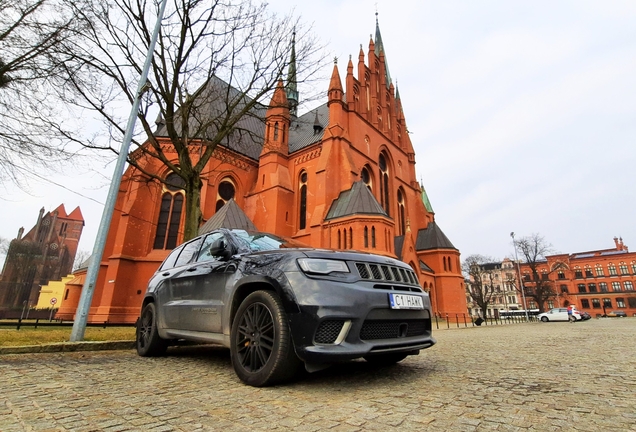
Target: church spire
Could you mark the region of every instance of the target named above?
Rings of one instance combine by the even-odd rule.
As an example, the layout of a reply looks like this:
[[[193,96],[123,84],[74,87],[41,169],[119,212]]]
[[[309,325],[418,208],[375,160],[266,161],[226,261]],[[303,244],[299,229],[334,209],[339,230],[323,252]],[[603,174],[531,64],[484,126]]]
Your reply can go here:
[[[386,55],[379,27],[378,12],[376,12],[376,20],[375,43],[375,48],[374,46],[376,56],[379,58],[382,52],[384,55],[384,61],[386,77],[386,85],[387,89],[391,86],[391,78],[389,70],[388,62],[386,58]]]
[[[297,115],[297,108],[299,100],[299,94],[297,88],[297,75],[296,64],[295,41],[295,36],[296,34],[294,30],[292,38],[290,61],[289,63],[286,90],[286,94],[289,105],[290,113],[293,117]]]

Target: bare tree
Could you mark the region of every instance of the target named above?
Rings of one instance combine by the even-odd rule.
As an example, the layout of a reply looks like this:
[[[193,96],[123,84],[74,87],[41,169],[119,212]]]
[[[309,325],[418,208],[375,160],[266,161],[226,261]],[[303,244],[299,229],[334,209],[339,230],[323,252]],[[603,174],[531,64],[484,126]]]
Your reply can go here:
[[[546,265],[546,255],[552,252],[552,245],[547,242],[543,237],[535,233],[529,236],[519,239],[515,243],[518,252],[522,255],[522,259],[530,271],[529,275],[521,282],[522,287],[520,287],[524,292],[526,298],[532,298],[538,306],[540,312],[544,312],[546,303],[549,299],[557,297],[554,282],[550,281],[548,275],[549,273],[557,270],[559,266],[552,268],[546,273],[540,273],[539,268]]]
[[[72,268],[72,272],[74,272],[79,269],[86,266],[87,265],[87,261],[90,257],[91,256],[91,252],[87,250],[77,250],[74,260]]]
[[[9,182],[21,185],[21,180],[38,170],[41,174],[43,168],[51,168],[73,156],[74,152],[67,148],[64,141],[51,135],[49,124],[52,120],[62,123],[64,108],[54,96],[56,89],[65,88],[67,69],[62,66],[69,58],[69,53],[58,50],[62,41],[68,46],[77,46],[81,24],[73,12],[82,0],[0,0],[0,183]]]
[[[468,278],[470,282],[470,294],[474,302],[481,311],[482,317],[486,318],[487,314],[488,306],[493,303],[496,293],[494,281],[495,259],[478,254],[474,254],[467,257],[462,264],[462,270]]]
[[[249,0],[226,1],[214,0],[169,0],[137,117],[142,131],[134,137],[128,161],[133,168],[134,180],[150,182],[165,182],[169,172],[179,177],[170,184],[185,191],[185,240],[196,236],[202,218],[201,203],[202,178],[207,175],[208,163],[217,145],[233,141],[236,145],[250,147],[257,139],[257,129],[263,127],[262,120],[273,91],[293,66],[293,80],[307,79],[316,73],[318,62],[312,60],[320,48],[298,19],[292,16],[279,17],[269,13],[265,3],[253,3]],[[86,39],[82,52],[74,54],[73,63],[65,65],[74,91],[61,94],[65,100],[75,106],[98,114],[110,132],[110,142],[95,140],[80,142],[89,147],[117,152],[115,144],[122,141],[126,122],[122,107],[131,105],[135,97],[138,79],[150,41],[159,6],[159,1],[107,0],[76,12],[87,26],[81,33]],[[57,128],[58,135],[80,141],[73,131]],[[262,122],[255,128],[255,119]],[[69,54],[75,48],[68,45]]]

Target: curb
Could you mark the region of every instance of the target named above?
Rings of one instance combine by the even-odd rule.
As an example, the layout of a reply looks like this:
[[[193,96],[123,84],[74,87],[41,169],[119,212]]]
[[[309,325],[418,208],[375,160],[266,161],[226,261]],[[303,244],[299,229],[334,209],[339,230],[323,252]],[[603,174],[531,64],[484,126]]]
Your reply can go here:
[[[0,355],[9,354],[47,353],[65,352],[88,351],[115,350],[123,350],[134,349],[135,341],[109,341],[105,342],[68,342],[38,345],[36,345],[0,347]]]

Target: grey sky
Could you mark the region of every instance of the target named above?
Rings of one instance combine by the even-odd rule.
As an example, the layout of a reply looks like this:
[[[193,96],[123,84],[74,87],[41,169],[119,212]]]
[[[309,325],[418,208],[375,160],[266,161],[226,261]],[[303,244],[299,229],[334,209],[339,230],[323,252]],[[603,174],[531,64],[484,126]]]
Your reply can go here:
[[[380,27],[392,77],[397,82],[416,155],[418,177],[422,179],[436,214],[437,222],[464,256],[476,253],[502,258],[513,253],[509,234],[512,230],[520,237],[536,232],[544,236],[560,253],[613,247],[613,236],[622,236],[626,245],[636,248],[636,229],[633,222],[636,204],[632,169],[636,162],[636,5],[635,1],[395,1],[377,1]],[[272,0],[270,6],[284,13],[293,7],[305,20],[314,23],[314,30],[340,60],[339,65],[343,80],[349,54],[356,59],[361,43],[366,54],[370,35],[375,31],[375,2],[358,0],[309,2]],[[50,184],[32,185],[32,197],[14,188],[2,191],[0,237],[14,238],[20,225],[28,229],[35,223],[40,206],[50,210],[65,202],[68,212],[79,204],[87,221],[80,248],[91,250],[101,215],[101,206]],[[107,191],[98,175],[79,178],[61,177],[54,180],[103,202]],[[328,80],[321,84],[326,94]]]

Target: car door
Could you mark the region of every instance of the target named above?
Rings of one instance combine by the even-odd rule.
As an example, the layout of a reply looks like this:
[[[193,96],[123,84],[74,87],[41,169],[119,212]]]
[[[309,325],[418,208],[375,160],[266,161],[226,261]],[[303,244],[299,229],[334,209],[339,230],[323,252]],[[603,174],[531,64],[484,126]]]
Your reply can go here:
[[[159,269],[152,278],[149,283],[149,287],[153,289],[155,293],[155,298],[158,311],[158,325],[162,328],[173,328],[174,323],[178,322],[178,311],[172,305],[171,276],[179,271],[175,267],[177,259],[183,249],[184,245],[182,245],[172,251],[168,257],[164,261]]]
[[[189,330],[213,333],[222,333],[223,315],[225,311],[225,299],[226,287],[228,280],[236,270],[236,265],[226,254],[228,242],[223,233],[219,232],[214,232],[207,235],[204,240],[195,263],[193,265],[192,278],[195,279],[194,289],[191,295],[193,304]]]
[[[225,238],[221,232],[213,232],[202,238],[202,244],[195,258],[181,274],[177,277],[182,296],[183,308],[188,314],[187,318],[182,320],[181,329],[195,331],[214,333],[222,333],[221,325],[223,313],[225,286],[229,275],[233,273],[234,264],[225,260],[224,254],[217,248]]]
[[[193,277],[196,269],[193,269],[192,263],[196,258],[199,252],[203,239],[199,237],[190,242],[185,244],[179,255],[171,272],[170,279],[170,290],[169,299],[164,304],[164,313],[168,328],[175,329],[186,329],[192,326],[188,322],[191,318],[191,303],[195,280]]]

